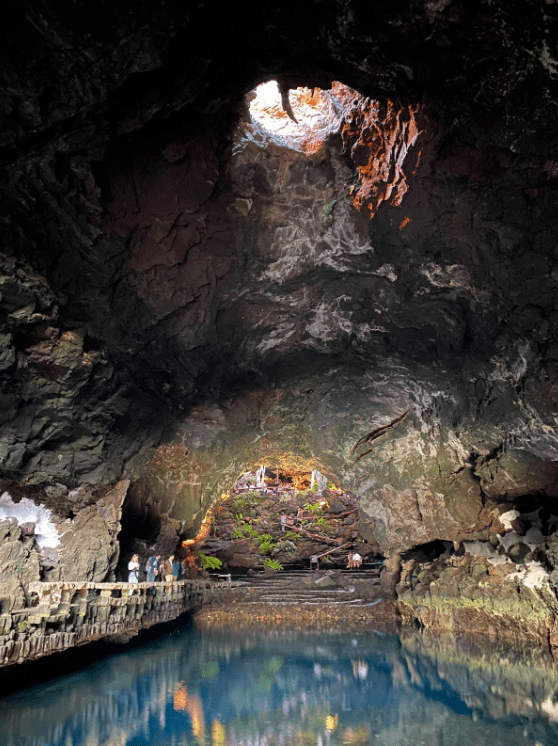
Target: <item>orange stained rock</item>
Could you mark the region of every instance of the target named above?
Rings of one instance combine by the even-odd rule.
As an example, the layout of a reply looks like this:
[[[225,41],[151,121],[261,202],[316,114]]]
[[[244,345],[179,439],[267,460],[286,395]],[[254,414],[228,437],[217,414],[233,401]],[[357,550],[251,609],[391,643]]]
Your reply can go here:
[[[401,230],[405,228],[410,222],[410,218],[409,217],[405,217],[403,221],[401,223],[399,227],[399,230]]]
[[[404,167],[405,159],[421,133],[415,117],[420,107],[411,105],[405,106],[389,101],[384,104],[362,99],[354,103],[351,116],[342,127],[341,133],[346,150],[350,152],[359,177],[359,187],[350,190],[354,205],[359,210],[366,206],[372,219],[382,203],[388,200],[392,206],[399,206],[408,188]]]
[[[210,533],[213,518],[215,511],[219,508],[219,503],[217,502],[210,507],[206,513],[198,531],[198,532],[194,538],[185,540],[181,543],[183,548],[188,548],[207,539]],[[220,497],[226,496],[226,493]]]

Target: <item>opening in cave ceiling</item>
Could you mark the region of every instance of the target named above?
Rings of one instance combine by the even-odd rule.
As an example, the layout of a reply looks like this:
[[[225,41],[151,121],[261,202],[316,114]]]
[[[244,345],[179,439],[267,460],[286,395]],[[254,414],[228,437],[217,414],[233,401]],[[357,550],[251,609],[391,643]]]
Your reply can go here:
[[[338,82],[333,82],[331,91],[302,87],[281,91],[276,81],[270,81],[259,86],[251,93],[250,112],[252,122],[259,124],[271,139],[279,144],[308,152],[312,152],[320,147],[321,143],[333,132],[339,128],[343,116],[344,104],[359,94]]]

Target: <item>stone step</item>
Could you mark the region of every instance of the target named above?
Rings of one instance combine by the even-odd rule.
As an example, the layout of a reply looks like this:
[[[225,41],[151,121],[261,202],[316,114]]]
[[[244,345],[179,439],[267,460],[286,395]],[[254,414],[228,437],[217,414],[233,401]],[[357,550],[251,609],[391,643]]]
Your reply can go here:
[[[294,599],[300,600],[303,599],[308,599],[326,601],[334,601],[339,599],[340,594],[334,595],[319,595],[316,593],[294,593],[289,595],[267,594],[262,594],[256,598],[272,602]],[[350,597],[342,598],[343,601],[350,601],[356,597],[351,593]]]
[[[268,604],[276,606],[307,605],[334,606],[357,607],[367,605],[362,599],[356,599],[352,601],[326,601],[318,599],[312,600],[300,600],[294,599],[288,600],[274,601],[272,602],[266,599],[252,599],[242,602],[244,603],[253,605],[262,604]]]
[[[290,582],[286,581],[276,581],[269,579],[271,580],[257,580],[252,582],[240,583],[246,587],[252,587],[261,589],[282,588],[286,590],[294,588],[301,588],[314,587],[312,586],[306,586],[299,582],[291,580]],[[351,583],[361,582],[365,582],[369,585],[378,585],[380,581],[378,577],[368,577],[364,578],[355,577],[351,579]],[[319,588],[320,584],[318,582],[315,587]]]

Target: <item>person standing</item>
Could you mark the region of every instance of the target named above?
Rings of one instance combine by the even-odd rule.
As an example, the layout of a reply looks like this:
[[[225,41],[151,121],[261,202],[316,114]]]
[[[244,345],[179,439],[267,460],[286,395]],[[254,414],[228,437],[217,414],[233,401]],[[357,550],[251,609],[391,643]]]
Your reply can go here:
[[[149,557],[146,564],[147,582],[154,582],[158,577],[159,573],[159,569],[160,555],[154,555]]]
[[[179,560],[175,557],[172,562],[172,576],[174,581],[178,581],[180,579],[181,571],[181,564]]]
[[[173,566],[174,554],[171,554],[168,558],[164,563],[165,581],[173,580]]]
[[[139,558],[138,554],[134,554],[128,564],[128,572],[129,570],[128,581],[130,583],[139,583],[139,571],[140,567]]]

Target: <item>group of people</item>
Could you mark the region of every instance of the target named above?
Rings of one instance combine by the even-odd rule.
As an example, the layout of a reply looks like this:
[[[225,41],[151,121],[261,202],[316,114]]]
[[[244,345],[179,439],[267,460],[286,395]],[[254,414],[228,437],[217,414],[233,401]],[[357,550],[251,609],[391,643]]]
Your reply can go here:
[[[148,558],[145,569],[146,573],[146,582],[163,582],[167,581],[180,580],[185,577],[185,561],[181,562],[172,554],[167,558],[163,560],[159,553]],[[138,554],[134,554],[128,564],[128,583],[139,583],[140,563]]]

